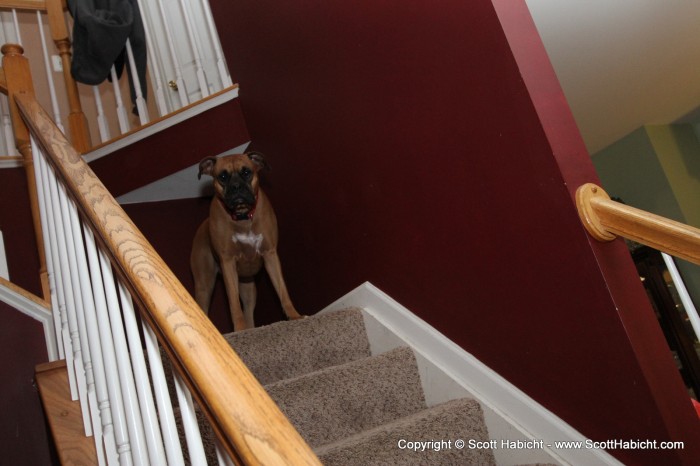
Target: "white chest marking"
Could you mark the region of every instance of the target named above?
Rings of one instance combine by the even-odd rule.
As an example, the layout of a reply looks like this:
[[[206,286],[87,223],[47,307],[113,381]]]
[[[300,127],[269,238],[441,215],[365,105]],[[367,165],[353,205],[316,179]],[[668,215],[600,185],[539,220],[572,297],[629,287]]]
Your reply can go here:
[[[239,243],[250,246],[254,248],[256,252],[259,252],[262,244],[263,238],[263,234],[255,234],[251,231],[244,233],[234,233],[232,236],[232,241],[235,243]]]

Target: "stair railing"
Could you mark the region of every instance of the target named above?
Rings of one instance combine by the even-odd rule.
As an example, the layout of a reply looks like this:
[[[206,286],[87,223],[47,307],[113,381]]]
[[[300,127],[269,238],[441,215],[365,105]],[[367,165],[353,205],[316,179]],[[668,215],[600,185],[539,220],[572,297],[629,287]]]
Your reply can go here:
[[[603,189],[593,184],[589,183],[578,188],[576,197],[579,214],[585,227],[594,238],[600,241],[610,241],[619,236],[629,239],[694,263],[700,264],[700,229],[695,228],[612,200]]]
[[[649,246],[662,252],[676,283],[677,288],[682,291],[681,296],[685,298],[685,307],[696,334],[700,336],[700,318],[686,293],[682,292],[686,287],[678,280],[679,276],[668,254],[700,265],[700,229],[614,201],[609,196],[601,187],[588,182],[577,189],[576,200],[579,215],[588,232],[599,241],[612,241],[618,236]]]
[[[0,0],[0,42],[21,44],[30,56],[36,59],[33,66],[42,68],[46,78],[34,83],[44,107],[52,109],[53,118],[58,127],[63,131],[62,114],[68,106],[67,133],[76,150],[82,154],[138,129],[216,94],[234,87],[226,65],[208,0],[172,2],[167,8],[162,0],[149,1],[137,0],[133,4],[144,25],[148,78],[145,83],[141,83],[131,42],[127,40],[125,49],[135,96],[133,107],[138,110],[133,113],[129,97],[129,88],[113,67],[109,73],[110,81],[94,86],[76,83],[71,73],[72,49],[71,27],[74,19],[68,14],[65,0]],[[0,100],[0,120],[5,131],[0,133],[0,146],[5,146],[8,152],[0,151],[0,155],[14,155],[7,102]],[[54,83],[54,74],[61,68],[63,84]],[[56,88],[65,88],[65,94],[59,94]],[[142,93],[141,84],[145,86],[148,97]],[[44,33],[45,23],[48,27],[48,34]],[[50,35],[52,45],[45,35]]]
[[[52,310],[56,324],[57,339],[65,354],[72,396],[80,400],[86,435],[93,435],[99,464],[140,465],[185,465],[185,451],[191,465],[207,463],[196,412],[202,411],[217,439],[216,459],[221,464],[320,464],[316,456],[173,274],[33,96],[25,81],[10,78],[30,73],[19,46],[3,46],[3,64],[11,109],[17,109],[15,124],[27,126],[16,134],[28,134],[23,152],[34,160],[34,177],[41,222],[39,230],[45,247]],[[173,383],[179,407],[174,409],[161,354],[174,372]],[[180,443],[177,426],[178,410],[183,427],[186,447]]]

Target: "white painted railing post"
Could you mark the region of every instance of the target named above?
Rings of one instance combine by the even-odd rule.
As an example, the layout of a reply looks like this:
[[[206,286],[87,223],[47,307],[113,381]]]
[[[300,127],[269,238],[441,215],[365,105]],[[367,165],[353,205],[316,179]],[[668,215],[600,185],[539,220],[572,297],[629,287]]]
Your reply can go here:
[[[43,173],[43,163],[33,140],[31,141],[33,158],[35,163],[35,177],[40,215],[42,219],[41,223],[43,242],[45,246],[45,253],[47,265],[47,269],[50,291],[53,321],[59,355],[59,359],[66,359],[66,354],[62,335],[61,312],[58,303],[59,303],[58,292],[56,284],[56,278],[54,274],[54,258],[50,248],[49,223],[47,216],[47,202],[45,196],[44,181],[46,178]]]
[[[145,430],[146,442],[148,449],[151,464],[156,465],[167,464],[157,413],[155,406],[147,369],[137,322],[138,318],[133,305],[131,297],[123,283],[120,280],[119,287],[120,300],[122,304],[123,318],[129,345],[131,349],[130,354],[136,382],[136,388]]]
[[[175,82],[180,100],[180,107],[183,107],[189,104],[189,100],[185,83],[182,77],[182,69],[174,43],[170,25],[167,19],[163,2],[163,0],[158,0],[158,5],[163,24],[164,30],[166,37],[168,49],[173,66],[173,71],[175,75]]]
[[[174,382],[182,420],[191,464],[206,464],[206,457],[196,416],[195,407],[190,393],[179,375],[173,371]]]
[[[130,125],[128,120],[128,116],[126,108],[124,106],[116,70],[113,65],[110,72],[114,94],[117,115],[120,131],[122,135],[130,130]]]
[[[203,0],[202,5],[204,12],[205,19],[207,24],[210,42],[214,50],[217,67],[222,85],[222,89],[231,86],[233,83],[227,68],[217,31],[213,20],[213,16],[208,0]]]
[[[98,86],[92,86],[95,103],[97,111],[97,116],[98,130],[100,137],[101,142],[106,142],[111,139],[109,128],[105,113],[101,95]]]
[[[131,73],[131,78],[136,98],[136,102],[135,102],[139,118],[141,125],[144,125],[149,122],[149,117],[145,99],[144,98],[138,73],[130,41],[127,38],[126,46],[127,58],[129,62],[129,69]]]
[[[84,245],[82,241],[82,232],[77,210],[73,202],[67,195],[64,188],[59,184],[62,199],[66,199],[67,209],[66,226],[73,245],[69,250],[72,258],[69,266],[77,272],[78,278],[80,299],[75,298],[79,304],[77,310],[79,325],[82,330],[81,341],[84,356],[88,395],[88,404],[91,416],[92,428],[95,444],[99,447],[98,458],[104,465],[104,455],[102,451],[102,426],[97,385],[104,382],[104,370],[100,340],[94,324],[95,306],[95,298],[92,292],[91,283]]]
[[[63,294],[65,301],[64,313],[66,320],[69,340],[71,344],[73,368],[76,380],[78,397],[81,401],[81,406],[86,434],[91,436],[92,430],[88,406],[86,381],[81,341],[81,337],[76,310],[77,306],[74,291],[78,285],[74,281],[70,271],[66,235],[63,220],[63,209],[57,181],[51,172],[51,168],[47,166],[48,180],[47,186],[49,191],[48,200],[48,215],[52,215],[54,224],[52,243],[56,250],[58,260],[53,262],[58,265],[55,271],[58,283],[63,287]]]
[[[48,49],[45,38],[42,16],[40,11],[37,11],[36,14],[40,37],[44,61],[45,70],[49,91],[54,118],[54,121],[61,131],[65,133],[65,130],[62,124],[55,86],[52,75]]]
[[[57,337],[62,344],[67,365],[70,390],[72,400],[78,400],[78,395],[76,375],[74,368],[72,341],[70,337],[66,307],[65,288],[60,275],[60,258],[58,252],[56,233],[57,228],[54,217],[49,178],[50,174],[46,162],[32,139],[32,150],[36,168],[37,186],[43,200],[41,204],[42,229],[44,234],[44,243],[46,250],[48,272],[57,299],[52,299],[53,311],[55,315],[54,319],[58,321],[56,325]],[[49,268],[48,256],[51,258],[51,264]]]
[[[152,329],[144,322],[143,327],[144,337],[148,358],[148,363],[154,387],[156,401],[161,422],[162,435],[168,462],[168,466],[184,466],[184,459],[180,442],[176,427],[175,418],[169,393],[156,336]]]
[[[151,66],[148,66],[148,70],[153,74],[152,81],[156,88],[155,93],[156,102],[160,117],[168,114],[168,108],[165,97],[164,82],[162,78],[161,69],[158,63],[158,56],[154,47],[152,35],[152,27],[148,17],[145,13],[144,8],[142,4],[143,0],[138,0],[137,2],[144,27],[145,36],[147,47],[148,57],[151,57]]]
[[[675,287],[678,292],[681,303],[682,303],[692,327],[695,333],[696,337],[700,338],[700,317],[696,307],[688,291],[684,281],[678,269],[672,256],[665,253],[661,253],[664,261],[668,269]]]
[[[201,47],[199,43],[195,29],[192,24],[191,13],[185,0],[180,0],[180,4],[183,18],[185,23],[186,32],[189,39],[190,47],[194,60],[195,66],[195,70],[202,98],[207,97],[210,93],[200,54]]]

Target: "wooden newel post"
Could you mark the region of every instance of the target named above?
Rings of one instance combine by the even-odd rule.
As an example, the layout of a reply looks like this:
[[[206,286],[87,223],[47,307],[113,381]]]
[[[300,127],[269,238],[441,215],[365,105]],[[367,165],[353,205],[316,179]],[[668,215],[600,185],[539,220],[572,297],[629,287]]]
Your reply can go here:
[[[92,146],[87,120],[82,110],[77,85],[71,74],[71,43],[66,24],[62,0],[46,0],[46,6],[52,38],[61,58],[65,84],[70,110],[68,117],[69,128],[71,143],[78,153],[83,154],[90,150]]]
[[[18,94],[24,94],[35,95],[28,61],[23,55],[23,48],[16,44],[4,44],[0,50],[3,56],[2,61],[2,66],[5,73],[10,111],[16,146],[23,159],[23,164],[26,172],[29,197],[40,264],[40,273],[43,297],[46,301],[50,303],[50,291],[41,223],[36,182],[35,178],[33,157],[31,147],[28,128],[22,119],[16,104],[14,96]]]

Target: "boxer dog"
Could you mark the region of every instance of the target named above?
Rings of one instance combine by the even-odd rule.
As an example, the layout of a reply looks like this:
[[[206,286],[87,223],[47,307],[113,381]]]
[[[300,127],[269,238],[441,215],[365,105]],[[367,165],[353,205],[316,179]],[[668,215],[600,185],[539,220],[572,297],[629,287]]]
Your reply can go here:
[[[208,313],[217,273],[221,272],[228,297],[230,311],[235,331],[254,327],[253,315],[256,302],[256,289],[253,278],[264,265],[279,298],[287,319],[298,319],[302,317],[293,306],[286,287],[277,253],[278,233],[276,217],[270,202],[259,185],[258,172],[267,166],[263,155],[257,151],[220,157],[207,157],[200,161],[198,179],[204,174],[212,177],[215,194],[211,204],[209,216],[199,227],[194,237],[190,261],[195,287],[195,300],[204,311]]]

